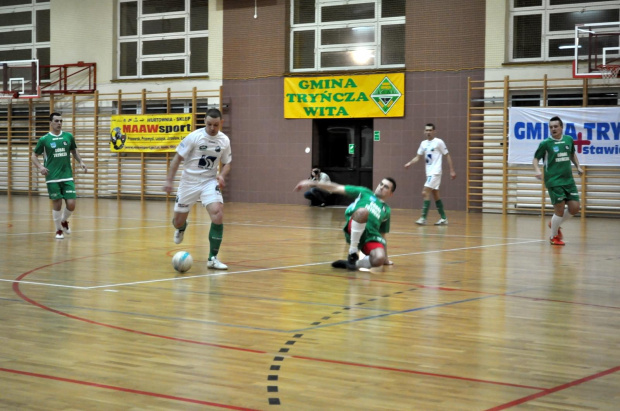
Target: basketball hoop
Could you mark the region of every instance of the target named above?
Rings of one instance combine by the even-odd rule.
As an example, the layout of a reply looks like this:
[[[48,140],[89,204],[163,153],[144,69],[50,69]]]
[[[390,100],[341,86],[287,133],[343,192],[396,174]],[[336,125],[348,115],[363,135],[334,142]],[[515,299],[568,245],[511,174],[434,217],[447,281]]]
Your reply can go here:
[[[608,64],[604,65],[599,65],[598,67],[601,74],[601,78],[603,79],[606,84],[610,84],[615,83],[613,79],[617,79],[620,71],[620,65],[611,65]]]

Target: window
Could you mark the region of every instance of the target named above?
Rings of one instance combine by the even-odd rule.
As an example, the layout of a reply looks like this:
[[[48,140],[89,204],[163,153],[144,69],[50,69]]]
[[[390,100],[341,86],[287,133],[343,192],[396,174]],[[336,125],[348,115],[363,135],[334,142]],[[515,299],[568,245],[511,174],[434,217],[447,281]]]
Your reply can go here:
[[[203,75],[208,74],[208,0],[119,0],[118,41],[118,78],[140,78]]]
[[[39,65],[50,65],[50,0],[1,0],[0,5],[0,61],[7,61],[39,59]]]
[[[291,17],[291,72],[341,70],[364,68],[379,68],[404,67],[405,59],[405,0],[351,0],[347,1],[329,0],[292,0]]]
[[[574,56],[575,33],[575,24],[620,22],[620,6],[618,0],[511,0],[510,19],[510,61],[539,61],[566,60]],[[618,46],[617,36],[614,42],[605,46]]]

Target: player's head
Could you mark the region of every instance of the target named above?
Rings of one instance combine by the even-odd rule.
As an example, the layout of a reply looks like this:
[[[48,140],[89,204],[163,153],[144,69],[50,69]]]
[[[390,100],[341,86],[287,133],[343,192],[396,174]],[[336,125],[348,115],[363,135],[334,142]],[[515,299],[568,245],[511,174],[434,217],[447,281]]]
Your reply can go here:
[[[62,114],[57,112],[52,112],[49,117],[50,121],[50,129],[56,134],[61,130],[63,121],[62,116]]]
[[[556,139],[562,138],[561,137],[563,133],[563,123],[561,119],[557,116],[553,116],[549,121],[549,127],[551,135]]]
[[[387,177],[382,179],[382,180],[377,187],[375,191],[375,195],[380,199],[384,200],[392,196],[396,188],[396,183],[394,179],[390,177]]]
[[[432,123],[427,123],[425,126],[424,131],[425,137],[430,140],[435,137],[435,125]]]
[[[221,127],[222,119],[222,115],[219,109],[211,108],[206,112],[205,121],[205,128],[208,135],[212,136],[216,136],[219,132]]]

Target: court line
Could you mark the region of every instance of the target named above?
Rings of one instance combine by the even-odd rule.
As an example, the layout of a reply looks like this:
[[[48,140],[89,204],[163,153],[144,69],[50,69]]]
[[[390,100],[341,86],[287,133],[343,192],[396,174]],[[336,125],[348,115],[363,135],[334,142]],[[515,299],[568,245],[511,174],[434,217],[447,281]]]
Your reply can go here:
[[[91,382],[61,377],[6,368],[0,367],[0,372],[3,372],[33,377],[81,385],[98,388],[148,396],[170,400],[216,407],[234,410],[255,411],[255,409],[241,407],[218,403],[189,398],[185,397],[181,397],[153,392],[133,389],[110,385]]]
[[[532,394],[513,401],[509,402],[487,409],[487,411],[498,411],[513,407],[530,401],[542,397],[588,382],[620,371],[620,366],[617,366],[586,377],[563,384],[549,389],[546,389],[541,392]]]
[[[209,273],[190,276],[174,277],[121,283],[117,283],[95,286],[70,286],[58,284],[53,286],[77,289],[90,290],[104,288],[110,288],[163,282],[187,280],[192,279],[214,277],[228,275],[248,274],[252,273],[279,270],[287,270],[295,268],[310,267],[320,265],[331,264],[331,261],[327,262],[307,263],[302,264],[246,270],[236,271],[223,271],[215,273]],[[464,247],[449,249],[435,250],[406,253],[390,255],[390,257],[395,257],[419,255],[448,252],[487,248],[542,242],[546,240],[537,239],[518,242],[502,243],[498,244]],[[47,286],[52,286],[51,283],[28,282],[28,284]],[[15,283],[21,281],[15,280],[0,279],[0,281]],[[39,269],[32,269],[31,272]]]

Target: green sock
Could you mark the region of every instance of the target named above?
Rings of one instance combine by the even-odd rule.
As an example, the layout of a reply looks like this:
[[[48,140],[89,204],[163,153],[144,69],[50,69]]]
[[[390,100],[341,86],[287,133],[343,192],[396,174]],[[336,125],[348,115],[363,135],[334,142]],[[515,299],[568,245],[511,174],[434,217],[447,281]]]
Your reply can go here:
[[[224,228],[223,224],[219,224],[211,223],[209,234],[209,245],[210,243],[209,261],[212,257],[216,257],[219,251],[220,246],[223,238],[223,232]]]
[[[426,219],[427,217],[428,212],[430,205],[430,200],[424,200],[422,212],[422,218]]]
[[[446,219],[446,215],[444,210],[442,200],[438,200],[435,202],[436,206],[436,207],[442,219]]]
[[[174,225],[174,220],[173,218],[172,223],[174,228],[179,230],[181,231],[185,231],[186,228],[188,223],[187,222],[186,220],[183,225],[183,226],[179,228]]]

